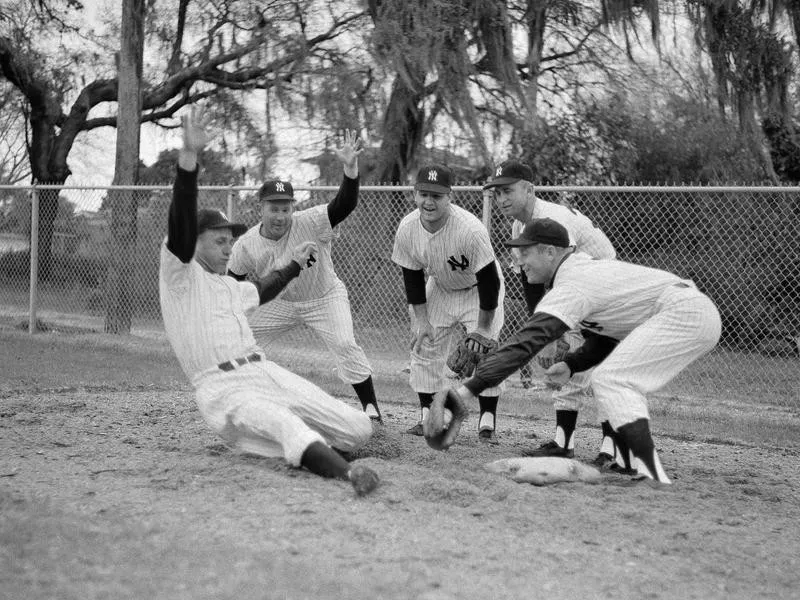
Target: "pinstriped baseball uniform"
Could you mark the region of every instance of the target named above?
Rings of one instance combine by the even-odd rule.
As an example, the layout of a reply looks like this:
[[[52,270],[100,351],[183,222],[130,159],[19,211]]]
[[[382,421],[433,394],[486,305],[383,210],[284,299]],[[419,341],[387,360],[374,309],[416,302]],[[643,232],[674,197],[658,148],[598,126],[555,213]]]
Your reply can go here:
[[[424,341],[418,354],[412,351],[410,385],[415,392],[436,393],[445,387],[444,371],[446,358],[453,335],[462,324],[468,332],[474,331],[478,325],[479,300],[475,273],[496,260],[487,229],[478,218],[463,208],[449,204],[450,215],[444,226],[434,233],[427,232],[420,220],[420,210],[416,209],[402,219],[396,232],[392,260],[401,267],[412,270],[423,270],[426,276],[426,301],[429,320],[434,329],[434,342]],[[504,318],[503,310],[504,284],[500,268],[497,264],[497,271],[500,278],[500,291],[490,333],[496,340],[502,327]],[[485,390],[486,396],[498,396],[501,390],[499,386]]]
[[[261,224],[254,226],[239,238],[233,248],[227,268],[232,272],[262,277],[271,270],[290,262],[294,247],[305,241],[316,241],[318,251],[296,279],[290,283],[276,299],[258,308],[251,314],[249,322],[260,346],[268,348],[277,335],[304,323],[315,331],[335,357],[339,376],[347,384],[361,383],[371,375],[372,369],[364,352],[355,340],[349,297],[346,288],[335,272],[331,256],[332,242],[337,236],[336,230],[331,227],[327,205],[321,205],[293,213],[290,230],[278,240],[271,240],[260,233]]]
[[[576,250],[598,259],[616,259],[616,252],[612,244],[603,231],[597,227],[589,218],[573,208],[536,198],[531,218],[550,218],[564,226],[568,233],[571,245],[576,246]],[[575,374],[560,390],[553,392],[554,406],[556,410],[565,410],[578,411],[582,401],[588,397],[591,374],[591,370]],[[583,343],[583,338],[578,330],[572,330],[561,337],[570,344],[570,350],[574,350]],[[512,226],[512,238],[518,237],[525,226],[524,222],[514,219]],[[543,353],[554,350],[552,346],[543,350]],[[520,273],[519,266],[514,265],[515,272]],[[605,416],[601,413],[598,420],[603,421]],[[570,438],[570,444],[574,443],[574,439]]]
[[[662,387],[695,360],[711,350],[719,340],[721,329],[719,313],[711,300],[696,289],[694,283],[668,272],[619,261],[591,259],[588,255],[578,253],[567,257],[560,266],[554,278],[552,288],[539,303],[536,311],[554,316],[570,328],[584,328],[621,341],[606,359],[593,370],[592,383],[596,400],[614,428],[641,418],[649,418],[645,395]]]
[[[292,465],[299,466],[305,449],[314,442],[322,442],[344,451],[351,451],[363,445],[371,436],[372,426],[369,417],[330,396],[313,384],[267,360],[257,345],[247,321],[247,313],[259,305],[259,293],[253,284],[207,271],[192,256],[195,241],[190,239],[184,250],[186,263],[172,252],[165,241],[161,248],[159,276],[160,301],[166,334],[183,370],[195,388],[198,407],[206,422],[226,441],[240,450],[268,456],[282,456]],[[195,220],[196,173],[178,169],[172,209],[178,206],[187,222]],[[185,222],[174,227],[189,228]]]

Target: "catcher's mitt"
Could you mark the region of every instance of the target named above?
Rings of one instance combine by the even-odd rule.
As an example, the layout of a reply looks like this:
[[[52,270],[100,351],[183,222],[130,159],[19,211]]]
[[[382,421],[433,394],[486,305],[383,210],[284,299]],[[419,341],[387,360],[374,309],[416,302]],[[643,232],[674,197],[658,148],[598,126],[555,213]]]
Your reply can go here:
[[[429,446],[436,450],[445,450],[453,444],[460,430],[461,426],[468,415],[468,409],[458,393],[453,388],[435,394],[432,404],[423,423],[423,434]],[[452,415],[448,424],[447,417],[447,411]]]
[[[448,357],[447,361],[447,365],[450,370],[460,378],[468,377],[472,375],[475,367],[483,354],[489,353],[498,347],[498,342],[490,338],[484,336],[476,332],[472,332],[460,341]]]
[[[565,356],[570,352],[570,342],[563,337],[561,337],[547,345],[537,354],[536,359],[540,367],[547,369],[553,365],[564,360]]]

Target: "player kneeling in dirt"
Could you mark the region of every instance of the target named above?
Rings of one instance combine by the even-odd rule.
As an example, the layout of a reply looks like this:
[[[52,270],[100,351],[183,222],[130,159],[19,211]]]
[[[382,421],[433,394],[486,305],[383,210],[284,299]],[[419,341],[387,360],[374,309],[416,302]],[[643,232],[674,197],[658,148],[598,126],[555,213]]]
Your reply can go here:
[[[282,456],[294,467],[302,466],[316,474],[350,481],[358,495],[369,493],[378,486],[378,476],[364,465],[351,465],[334,449],[349,452],[361,447],[372,435],[371,419],[366,414],[335,399],[310,382],[268,360],[257,345],[245,314],[276,296],[299,272],[315,248],[312,241],[299,245],[288,265],[273,271],[255,283],[238,281],[224,274],[234,239],[247,228],[243,225],[231,223],[222,212],[197,209],[197,157],[209,139],[204,115],[193,112],[183,119],[183,147],[179,154],[177,173],[168,218],[168,236],[161,248],[160,269],[160,300],[167,336],[182,367],[195,388],[198,408],[210,427],[233,446],[242,451],[269,457]]]
[[[520,234],[505,245],[515,249],[517,261],[531,283],[545,283],[547,291],[524,326],[495,351],[487,355],[478,363],[474,375],[456,390],[448,391],[448,401],[456,407],[488,387],[495,386],[516,371],[548,344],[570,329],[588,329],[594,332],[583,345],[545,371],[546,381],[555,386],[562,385],[574,374],[596,366],[591,381],[599,410],[608,415],[618,453],[618,466],[636,477],[670,483],[658,457],[650,431],[646,395],[662,387],[695,360],[711,350],[719,340],[721,329],[720,316],[713,302],[696,288],[693,282],[668,272],[615,260],[598,260],[574,251],[565,228],[555,221],[546,218],[529,220]],[[443,449],[454,442],[455,430],[439,444]],[[432,438],[440,432],[431,430]]]

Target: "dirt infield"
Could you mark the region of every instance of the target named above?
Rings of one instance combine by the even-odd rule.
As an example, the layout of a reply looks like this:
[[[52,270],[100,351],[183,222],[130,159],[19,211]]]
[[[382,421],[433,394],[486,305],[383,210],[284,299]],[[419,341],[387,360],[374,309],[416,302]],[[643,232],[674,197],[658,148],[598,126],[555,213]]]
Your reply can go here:
[[[449,452],[433,453],[421,439],[400,433],[415,421],[416,410],[405,385],[380,383],[387,423],[358,456],[381,474],[382,486],[371,496],[358,500],[347,483],[323,480],[281,462],[233,454],[207,429],[194,405],[192,394],[165,344],[152,340],[58,333],[29,336],[0,325],[0,357],[5,375],[0,382],[0,598],[314,599],[599,598],[794,598],[800,585],[800,406],[784,408],[772,418],[769,403],[729,406],[711,413],[692,399],[669,398],[669,407],[654,416],[657,446],[674,485],[663,491],[610,474],[600,484],[523,485],[484,471],[482,465],[538,443],[553,428],[548,398],[515,390],[527,400],[514,400],[499,418],[500,447],[487,447],[476,441],[474,414]],[[582,413],[577,456],[587,461],[594,455],[600,433]],[[339,395],[348,391],[339,383],[319,381]]]

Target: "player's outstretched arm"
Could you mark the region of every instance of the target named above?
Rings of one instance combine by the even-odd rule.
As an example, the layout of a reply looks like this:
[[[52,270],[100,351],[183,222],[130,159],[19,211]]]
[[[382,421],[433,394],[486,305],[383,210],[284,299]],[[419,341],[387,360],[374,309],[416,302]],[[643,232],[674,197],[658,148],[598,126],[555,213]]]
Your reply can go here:
[[[173,188],[173,194],[168,216],[167,249],[184,263],[189,263],[194,253],[197,236],[197,157],[210,138],[207,130],[208,120],[202,110],[192,107],[188,114],[182,117],[182,130],[183,146],[179,153],[177,173]]]
[[[334,150],[337,157],[342,163],[345,175],[336,196],[328,205],[328,215],[332,227],[338,226],[357,206],[359,187],[358,157],[363,151],[362,143],[355,131],[345,130],[344,144]]]
[[[299,275],[304,265],[306,265],[313,253],[317,251],[317,245],[313,242],[305,242],[295,247],[292,261],[284,267],[272,271],[264,277],[254,282],[259,291],[259,295],[260,305],[272,300],[295,278]]]

